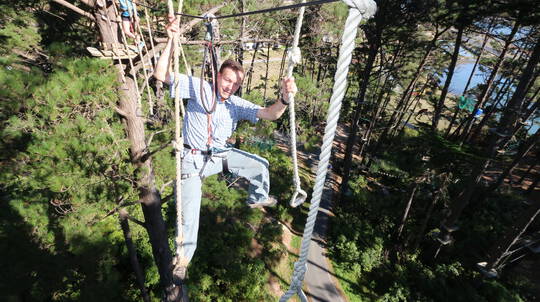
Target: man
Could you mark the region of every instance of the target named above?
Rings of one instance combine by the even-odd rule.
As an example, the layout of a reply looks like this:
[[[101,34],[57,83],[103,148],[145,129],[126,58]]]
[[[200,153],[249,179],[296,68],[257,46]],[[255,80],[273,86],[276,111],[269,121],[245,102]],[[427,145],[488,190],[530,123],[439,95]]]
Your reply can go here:
[[[282,80],[282,98],[270,106],[262,107],[234,95],[241,85],[244,77],[244,71],[240,63],[228,59],[221,65],[217,78],[217,98],[214,111],[210,110],[213,106],[212,89],[210,84],[199,79],[181,74],[173,75],[168,72],[173,47],[172,36],[179,29],[178,21],[171,16],[167,28],[168,42],[157,64],[154,74],[155,78],[166,83],[179,85],[181,98],[188,99],[183,127],[184,151],[182,158],[182,208],[183,212],[184,256],[188,262],[180,265],[187,265],[192,258],[196,248],[201,198],[202,178],[227,170],[249,181],[249,196],[247,202],[248,206],[253,207],[274,206],[277,201],[268,195],[269,189],[268,161],[258,156],[241,150],[226,147],[226,142],[236,127],[238,121],[245,120],[255,123],[260,119],[277,120],[286,110],[289,93],[296,93],[297,88],[293,78]],[[171,93],[175,92],[175,85],[171,85]],[[201,82],[204,90],[201,98]]]

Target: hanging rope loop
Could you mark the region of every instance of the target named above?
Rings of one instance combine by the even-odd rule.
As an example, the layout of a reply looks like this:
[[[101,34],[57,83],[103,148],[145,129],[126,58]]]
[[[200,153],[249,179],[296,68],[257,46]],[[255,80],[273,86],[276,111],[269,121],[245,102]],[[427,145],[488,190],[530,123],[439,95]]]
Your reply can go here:
[[[296,145],[296,121],[294,92],[287,95],[289,106],[290,136],[291,155],[293,166],[293,181],[295,188],[295,190],[291,198],[289,203],[291,207],[296,207],[303,203],[307,198],[307,193],[301,189],[301,184],[298,169],[298,163]],[[298,48],[305,7],[300,8],[295,28],[292,45],[287,54],[288,60],[287,72],[286,74],[287,78],[291,78],[293,75],[293,70],[296,64],[301,63],[301,52],[299,46]],[[306,0],[302,0],[303,4]]]

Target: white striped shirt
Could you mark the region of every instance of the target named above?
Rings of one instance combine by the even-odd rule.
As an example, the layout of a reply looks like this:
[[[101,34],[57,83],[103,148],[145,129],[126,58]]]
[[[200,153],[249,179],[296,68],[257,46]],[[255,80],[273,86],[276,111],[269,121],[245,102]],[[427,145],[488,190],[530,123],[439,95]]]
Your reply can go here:
[[[202,99],[200,95],[200,78],[180,74],[176,82],[179,86],[180,90],[180,97],[183,99],[188,99],[183,126],[183,131],[184,143],[190,146],[194,149],[207,150],[208,132],[208,127],[207,114],[202,104]],[[218,93],[218,99],[215,110],[211,117],[212,127],[212,140],[211,147],[220,148],[224,148],[227,140],[236,128],[238,121],[245,120],[255,123],[258,121],[257,114],[258,110],[262,107],[237,96],[231,95],[226,101],[222,101]],[[207,108],[212,109],[212,90],[211,86],[208,82],[204,82],[204,86],[206,96]],[[175,87],[171,84],[170,89],[171,98],[175,97]],[[174,82],[174,78],[171,74],[171,83]]]

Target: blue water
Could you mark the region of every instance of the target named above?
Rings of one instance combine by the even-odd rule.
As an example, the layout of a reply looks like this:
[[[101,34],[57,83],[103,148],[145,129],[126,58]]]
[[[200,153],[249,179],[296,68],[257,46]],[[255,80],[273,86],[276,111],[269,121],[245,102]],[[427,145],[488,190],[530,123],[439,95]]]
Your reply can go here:
[[[449,89],[449,92],[457,96],[461,96],[469,77],[475,63],[465,63],[457,66],[454,72]],[[481,74],[477,67],[474,75],[469,85],[468,90],[470,90],[478,84],[482,83],[486,81],[485,75]],[[441,78],[443,84],[446,79],[446,75]]]
[[[474,63],[464,63],[456,66],[449,89],[449,92],[457,96],[461,96],[474,65]],[[468,90],[469,91],[477,85],[485,82],[490,74],[484,74],[480,71],[478,65],[469,85]],[[531,134],[535,133],[540,126],[540,121],[532,121],[535,122],[528,132]],[[444,81],[446,80],[446,73],[440,80],[441,86],[444,85]],[[464,54],[461,55],[470,56],[468,53]]]

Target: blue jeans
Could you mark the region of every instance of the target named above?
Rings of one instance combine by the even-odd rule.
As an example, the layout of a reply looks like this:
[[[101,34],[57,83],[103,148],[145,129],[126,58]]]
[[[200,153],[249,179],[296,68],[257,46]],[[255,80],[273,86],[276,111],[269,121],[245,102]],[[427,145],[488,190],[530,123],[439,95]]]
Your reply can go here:
[[[182,174],[186,177],[182,181],[182,192],[183,232],[184,239],[183,243],[184,255],[187,260],[191,261],[195,251],[197,243],[202,192],[201,188],[202,184],[202,178],[207,177],[222,172],[224,159],[226,156],[229,171],[235,175],[249,180],[248,198],[247,203],[254,203],[263,202],[267,200],[269,191],[269,184],[268,161],[261,157],[238,149],[233,149],[218,154],[207,159],[206,165],[204,165],[205,160],[205,156],[197,152],[192,154],[191,150],[185,150],[182,162]],[[199,176],[200,172],[202,177]]]

